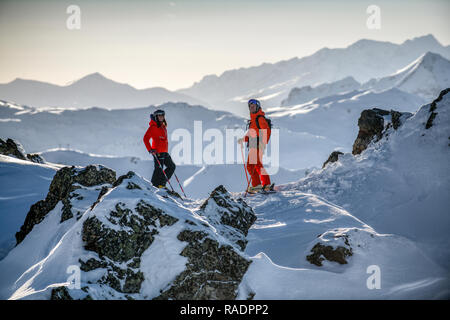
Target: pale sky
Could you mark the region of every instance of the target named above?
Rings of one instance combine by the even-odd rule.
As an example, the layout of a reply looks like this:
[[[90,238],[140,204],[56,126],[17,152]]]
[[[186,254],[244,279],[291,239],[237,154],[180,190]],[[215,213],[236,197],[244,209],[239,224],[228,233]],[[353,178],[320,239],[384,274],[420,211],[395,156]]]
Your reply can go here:
[[[226,70],[259,65],[264,62],[272,63],[297,57],[307,56],[324,47],[334,48],[345,47],[362,38],[401,43],[405,40],[432,33],[442,45],[450,45],[450,24],[447,16],[450,12],[450,1],[446,0],[369,0],[338,1],[334,0],[297,1],[231,0],[186,0],[180,1],[146,0],[110,1],[100,0],[22,0],[6,1],[0,0],[0,84],[19,78],[39,80],[62,85],[97,71],[115,81],[127,83],[137,88],[145,88],[159,86],[172,90],[188,87],[208,74],[220,74]],[[78,5],[81,11],[81,30],[69,30],[65,24],[70,15],[65,12],[69,5]],[[381,11],[381,30],[369,30],[366,25],[369,14],[365,12],[369,5],[377,5]]]

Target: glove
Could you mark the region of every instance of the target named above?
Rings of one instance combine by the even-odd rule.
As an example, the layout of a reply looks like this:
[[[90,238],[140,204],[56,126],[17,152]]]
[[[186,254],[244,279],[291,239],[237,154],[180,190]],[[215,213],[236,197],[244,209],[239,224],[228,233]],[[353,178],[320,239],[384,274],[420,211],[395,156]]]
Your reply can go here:
[[[148,152],[152,155],[156,155],[157,153],[156,149],[150,149]]]

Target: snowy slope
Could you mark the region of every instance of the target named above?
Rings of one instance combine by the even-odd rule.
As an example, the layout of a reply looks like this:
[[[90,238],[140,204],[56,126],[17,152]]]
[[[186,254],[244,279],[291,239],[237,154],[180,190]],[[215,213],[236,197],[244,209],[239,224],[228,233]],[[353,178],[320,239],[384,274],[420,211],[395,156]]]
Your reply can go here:
[[[381,140],[372,144],[359,155],[345,154],[339,157],[339,161],[328,165],[323,169],[314,171],[300,181],[279,187],[275,195],[250,197],[248,202],[254,209],[258,218],[249,233],[249,244],[245,251],[252,256],[253,262],[241,284],[242,298],[249,292],[253,292],[256,299],[270,299],[275,297],[282,299],[336,299],[447,299],[450,295],[450,282],[449,271],[450,251],[448,247],[450,222],[448,192],[450,188],[450,143],[450,89],[446,90],[431,104],[425,105],[397,129],[387,126]],[[312,266],[307,258],[318,243],[335,248],[341,247],[351,249],[352,254],[346,257],[347,263],[341,264],[325,260],[322,266]],[[380,289],[370,289],[367,285],[375,269],[380,272]]]
[[[3,259],[6,254],[13,248],[16,242],[15,238],[15,234],[20,228],[31,205],[41,199],[47,194],[50,183],[55,173],[59,166],[51,164],[38,164],[28,161],[22,160],[7,156],[0,155],[0,245],[0,259]]]
[[[361,87],[361,84],[352,77],[346,77],[346,78],[330,83],[324,83],[313,87],[309,86],[298,88],[293,88],[289,93],[288,97],[280,103],[282,107],[283,107],[301,104],[308,102],[315,99],[338,94],[342,94],[347,92],[351,92],[357,90]]]
[[[6,100],[39,108],[50,107],[79,108],[99,107],[113,109],[121,109],[134,108],[171,102],[184,102],[192,104],[207,104],[197,99],[176,92],[172,92],[166,89],[157,87],[139,90],[127,84],[119,83],[109,79],[98,73],[94,73],[86,76],[65,86],[60,86],[34,80],[18,79],[4,84],[0,84],[0,98]]]
[[[182,294],[191,299],[233,298],[238,285],[249,264],[248,258],[240,251],[245,245],[245,234],[255,218],[251,209],[242,202],[231,199],[225,189],[216,189],[213,196],[203,203],[179,199],[153,187],[147,181],[132,173],[121,177],[111,184],[103,183],[87,186],[87,182],[99,179],[101,170],[106,170],[106,175],[111,174],[110,170],[98,166],[80,169],[64,169],[54,182],[62,188],[70,187],[72,191],[50,211],[44,217],[42,221],[34,226],[24,239],[0,264],[0,298],[5,299],[44,299],[65,297],[99,299],[151,299],[157,297],[179,299]],[[76,266],[81,269],[80,287],[73,289],[67,289],[69,279],[68,268]],[[70,201],[72,213],[78,211],[77,215],[61,221],[65,211],[63,201]],[[69,176],[75,178],[83,175],[85,180],[76,183],[67,181]],[[221,222],[221,216],[228,218],[227,222]],[[197,270],[198,264],[205,269]],[[184,287],[189,282],[189,288]]]
[[[269,196],[255,196],[246,201],[253,206],[258,218],[248,235],[249,242],[246,251],[252,258],[252,263],[240,286],[242,300],[250,292],[255,294],[254,299],[444,299],[450,296],[448,271],[437,264],[411,240],[394,234],[382,234],[350,214],[347,210],[311,193],[306,193],[290,188]],[[336,248],[340,247],[351,249],[352,255],[345,258],[346,263],[324,260],[321,267],[308,262],[306,258],[317,243]],[[367,282],[372,273],[373,266],[380,269],[380,289],[369,289]]]
[[[206,165],[202,166],[190,165],[178,165],[175,172],[182,185],[185,192],[191,198],[206,198],[215,187],[222,184],[228,191],[237,192],[245,190],[247,182],[242,164],[231,164],[229,165]],[[154,164],[153,160],[144,160],[134,157],[108,157],[91,154],[87,154],[79,151],[60,149],[54,149],[40,153],[47,161],[55,163],[67,165],[84,166],[91,164],[101,164],[114,170],[119,175],[125,174],[130,170],[150,181],[153,173]],[[305,170],[288,170],[283,168],[279,168],[278,172],[270,178],[278,184],[282,184],[298,180],[305,175]],[[181,192],[174,176],[170,181],[175,190]]]
[[[220,224],[219,202],[211,203],[199,210],[200,202],[184,201],[156,190],[140,177],[131,175],[127,177],[118,185],[109,189],[93,209],[90,204],[97,198],[101,185],[76,189],[77,196],[70,199],[73,206],[80,214],[63,222],[60,221],[64,210],[61,202],[50,212],[0,264],[0,298],[5,299],[46,299],[70,296],[76,299],[90,298],[95,299],[149,299],[157,297],[162,291],[170,292],[170,288],[179,285],[178,277],[187,271],[189,257],[186,250],[192,240],[180,241],[182,231],[191,228],[205,232],[222,246],[230,246],[238,250],[232,242],[242,238],[236,231]],[[318,196],[289,188],[269,196],[258,195],[245,199],[257,214],[257,221],[249,231],[247,248],[239,259],[251,259],[251,263],[238,286],[237,299],[245,299],[250,295],[255,299],[339,299],[445,298],[449,295],[447,273],[416,246],[414,242],[401,236],[379,233],[344,209]],[[109,246],[87,248],[88,234],[97,224],[88,222],[99,220],[103,229],[103,241],[114,241],[114,231],[126,230],[133,237],[132,229],[119,224],[121,215],[126,214],[129,222],[143,217],[139,207],[142,199],[171,217],[159,218],[151,230],[156,233],[150,246],[144,250],[140,249],[139,264],[135,264],[136,257],[121,262],[115,251],[106,251]],[[306,258],[317,243],[334,247],[351,249],[351,255],[345,257],[346,264],[324,260],[321,267],[308,262]],[[366,285],[368,276],[367,268],[373,265],[380,267],[382,277],[380,290],[369,290]],[[60,289],[69,285],[68,279],[74,266],[81,267],[81,289]],[[107,259],[99,257],[95,250],[102,248]],[[138,292],[133,279],[140,279]],[[120,241],[125,246],[129,240],[125,238]],[[120,271],[127,273],[121,280]],[[223,262],[229,264],[229,255]]]
[[[450,127],[450,94],[442,95],[442,100],[423,106],[397,130],[389,129],[385,137],[357,156],[346,154],[340,157],[338,162],[328,165],[325,169],[314,171],[299,182],[286,186],[286,189],[293,189],[316,194],[344,208],[382,233],[392,233],[406,237],[416,242],[421,249],[437,262],[448,269],[450,265],[449,232],[450,224],[448,191],[450,190],[450,151],[449,147]],[[431,127],[425,128],[432,113],[436,113]],[[432,105],[436,106],[435,111],[429,111]]]
[[[393,73],[407,65],[428,51],[439,54],[450,60],[450,52],[448,48],[443,46],[431,35],[427,35],[404,41],[402,44],[362,39],[345,48],[324,48],[307,57],[295,58],[275,63],[264,63],[258,66],[229,70],[219,75],[208,75],[188,88],[177,91],[206,101],[215,109],[231,111],[240,115],[245,115],[245,102],[250,98],[259,98],[268,106],[272,107],[279,106],[282,100],[286,99],[291,89],[295,87],[311,86],[329,82],[333,82],[351,76],[361,83],[374,78],[380,78]]]
[[[450,61],[438,54],[427,52],[414,61],[410,64],[391,75],[378,79],[373,79],[363,84],[361,88],[365,89],[369,88],[378,91],[385,90],[391,88],[397,88],[401,90],[421,97],[428,100],[432,99],[438,95],[441,91],[450,86]]]
[[[313,135],[322,137],[323,144],[312,144],[298,139],[294,140],[289,151],[283,154],[284,158],[290,155],[294,158],[306,159],[311,161],[309,165],[321,166],[333,149],[344,151],[349,151],[358,131],[357,121],[361,112],[365,109],[377,107],[384,109],[391,109],[402,111],[415,112],[425,101],[421,98],[397,89],[391,89],[382,92],[364,91],[354,91],[321,98],[302,104],[286,107],[281,107],[269,109],[268,115],[276,125],[287,130],[300,131]],[[290,135],[280,135],[282,140]]]

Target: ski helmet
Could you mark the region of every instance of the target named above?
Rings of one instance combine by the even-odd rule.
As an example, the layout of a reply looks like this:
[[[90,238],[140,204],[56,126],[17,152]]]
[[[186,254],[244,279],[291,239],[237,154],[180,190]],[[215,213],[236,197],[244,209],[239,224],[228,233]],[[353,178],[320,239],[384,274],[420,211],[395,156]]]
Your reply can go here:
[[[250,99],[248,102],[248,106],[249,108],[251,104],[255,104],[257,107],[255,112],[256,112],[261,108],[260,101],[256,99]]]
[[[162,115],[165,116],[165,111],[160,109],[159,109],[155,111],[154,114],[156,116]]]

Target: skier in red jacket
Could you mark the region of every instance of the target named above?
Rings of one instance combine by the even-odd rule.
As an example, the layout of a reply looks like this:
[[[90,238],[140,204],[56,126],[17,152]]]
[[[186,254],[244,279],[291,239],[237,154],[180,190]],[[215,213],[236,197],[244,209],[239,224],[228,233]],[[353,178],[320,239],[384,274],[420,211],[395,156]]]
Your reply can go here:
[[[267,173],[263,166],[262,159],[265,149],[270,137],[271,131],[270,125],[268,121],[265,117],[265,113],[262,111],[259,100],[254,99],[248,100],[248,105],[251,117],[248,130],[244,137],[238,140],[241,145],[244,141],[248,143],[248,148],[249,150],[247,164],[247,170],[251,177],[252,186],[249,187],[248,192],[257,192],[262,190],[267,191],[272,190],[273,186],[271,183],[270,177]]]
[[[171,178],[175,170],[176,166],[172,160],[168,152],[167,123],[165,119],[165,112],[162,110],[156,110],[151,116],[151,120],[149,124],[149,127],[146,132],[143,139],[145,145],[149,153],[158,158],[160,165],[166,168],[163,173],[163,168],[161,168],[157,161],[154,161],[154,170],[151,181],[153,185],[159,188],[166,188],[166,180]],[[167,179],[164,174],[165,171]]]

